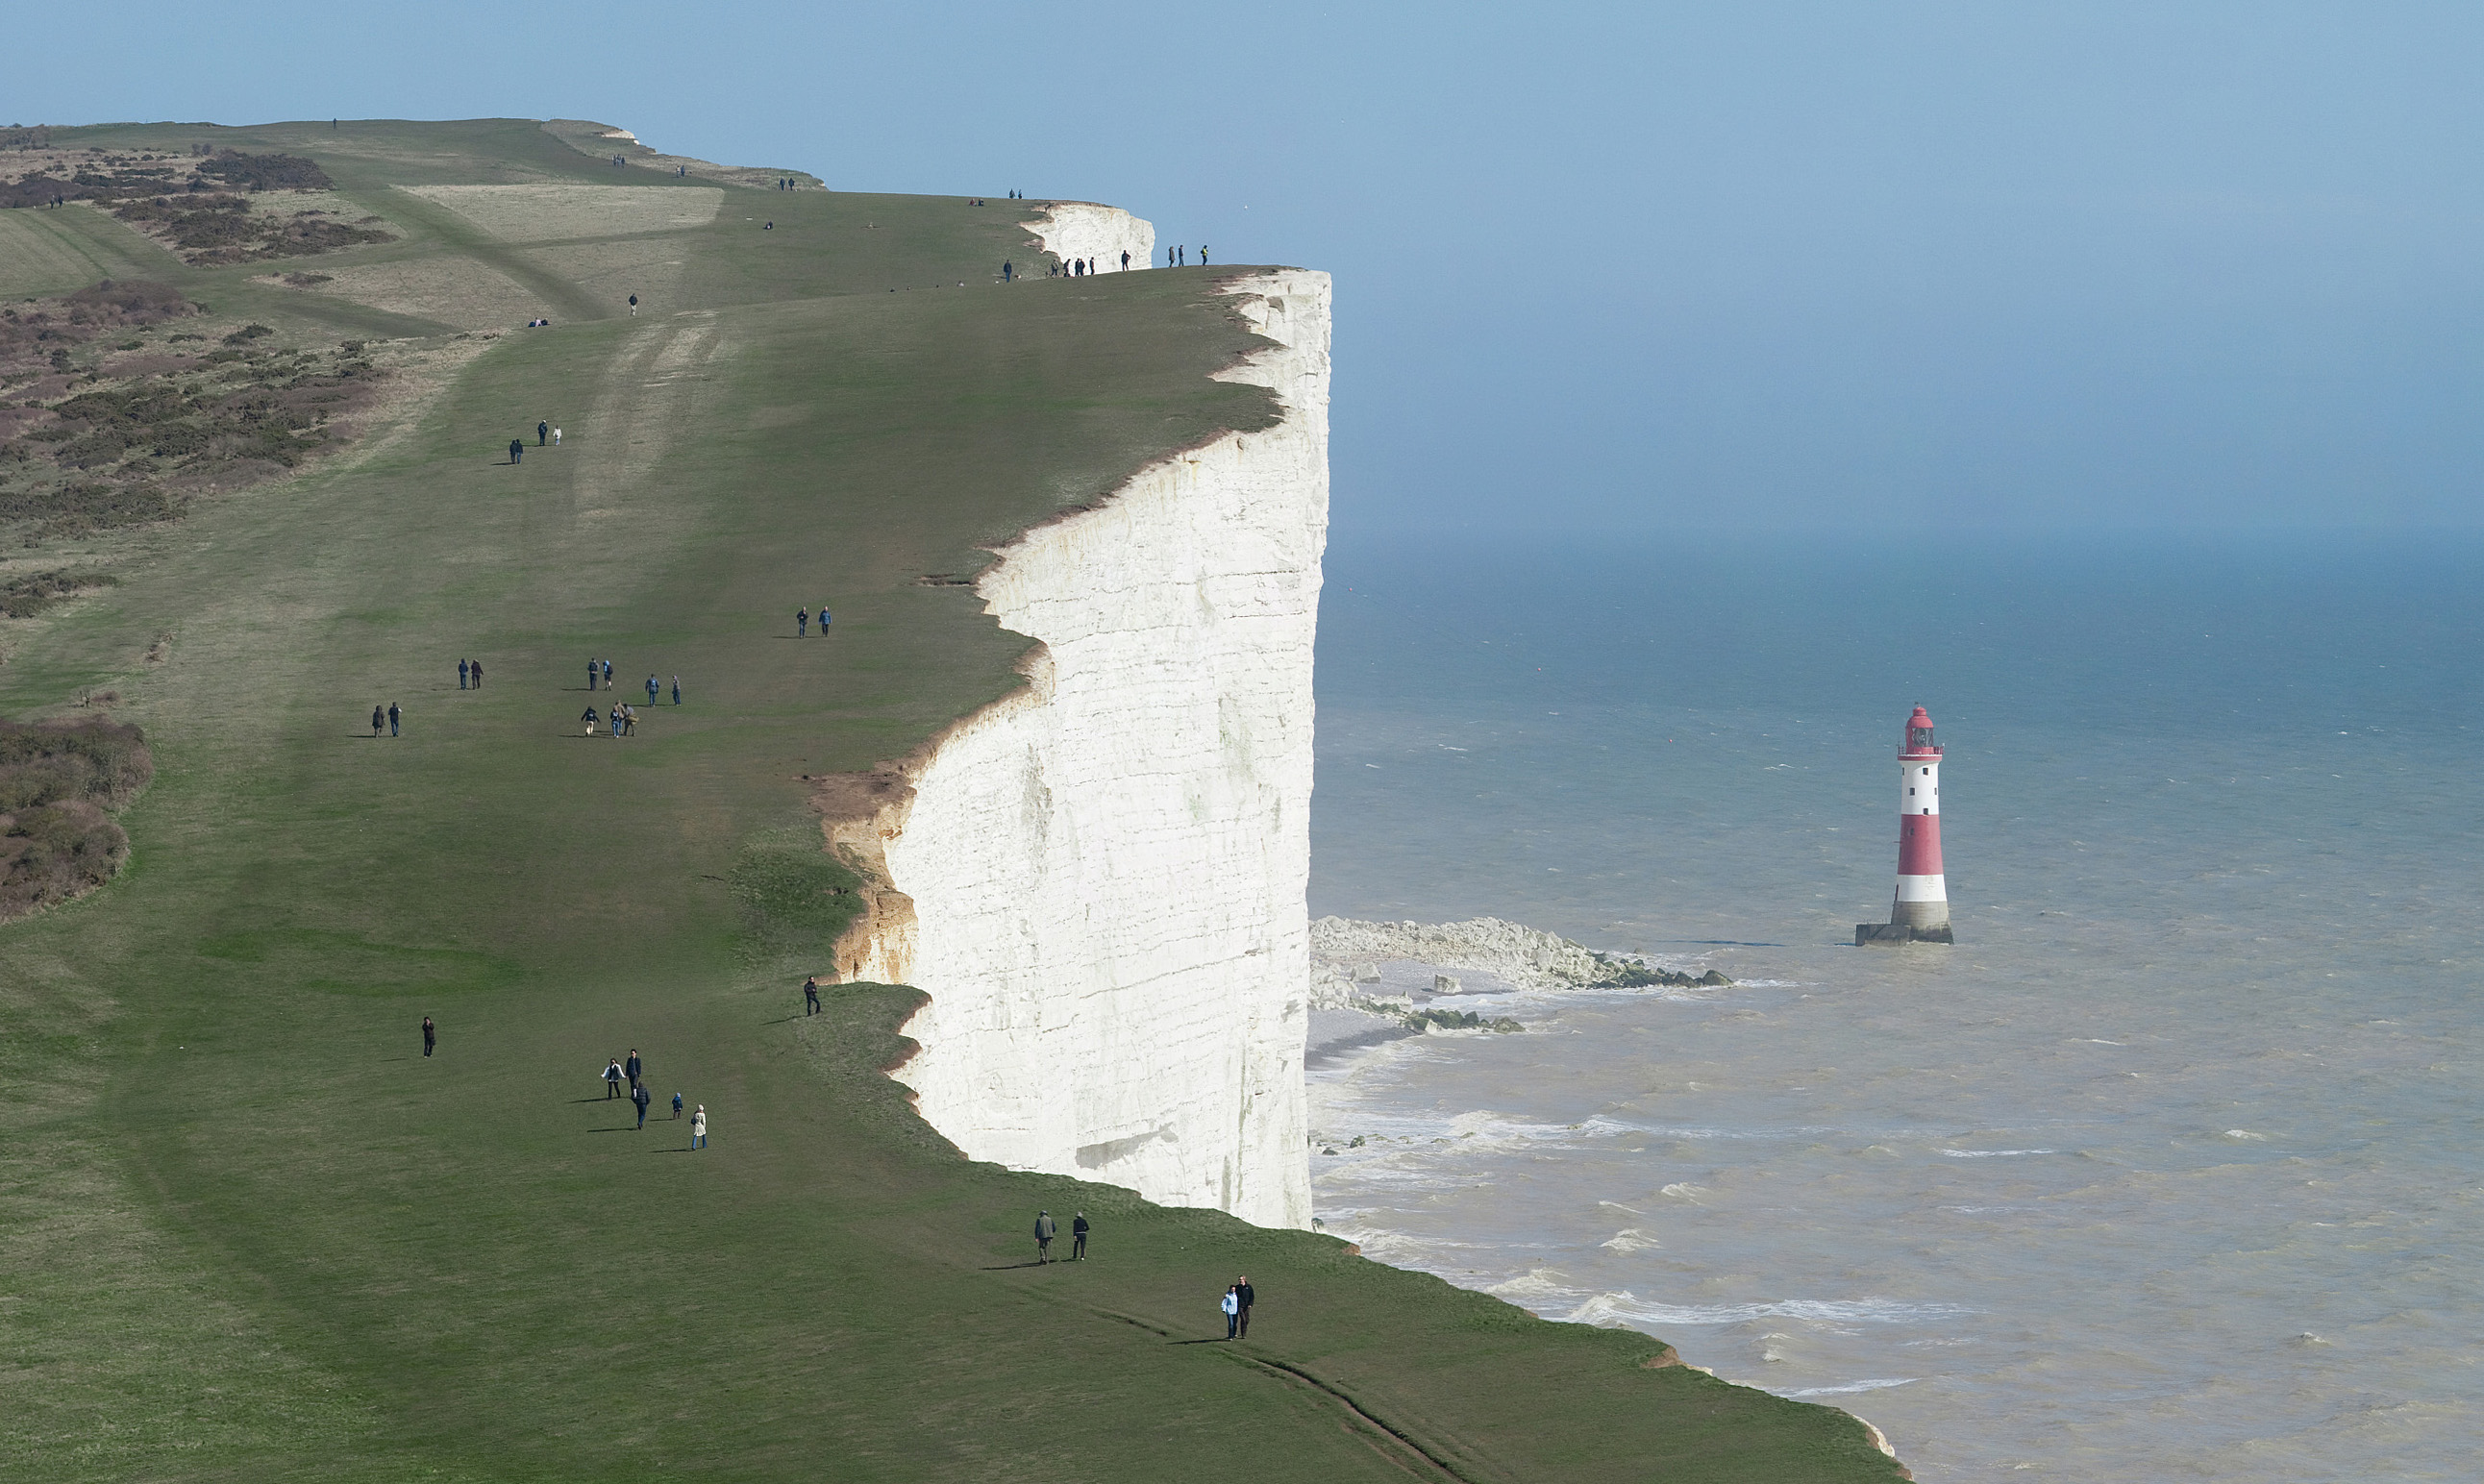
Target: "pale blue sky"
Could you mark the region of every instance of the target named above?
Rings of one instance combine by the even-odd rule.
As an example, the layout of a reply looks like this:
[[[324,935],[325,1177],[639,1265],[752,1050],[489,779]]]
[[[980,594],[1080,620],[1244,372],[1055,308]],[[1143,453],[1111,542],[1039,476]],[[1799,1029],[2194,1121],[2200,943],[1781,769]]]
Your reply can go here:
[[[12,67],[0,110],[12,121],[580,115],[633,127],[660,149],[808,170],[851,189],[1063,195],[1122,203],[1222,260],[1294,261],[1336,274],[1336,516],[1344,526],[1862,526],[1912,521],[2031,526],[2479,524],[2484,246],[2484,9],[2444,5],[1929,3],[1656,6],[897,6],[439,3],[389,6],[227,3],[41,8],[10,23],[18,55],[61,64]]]

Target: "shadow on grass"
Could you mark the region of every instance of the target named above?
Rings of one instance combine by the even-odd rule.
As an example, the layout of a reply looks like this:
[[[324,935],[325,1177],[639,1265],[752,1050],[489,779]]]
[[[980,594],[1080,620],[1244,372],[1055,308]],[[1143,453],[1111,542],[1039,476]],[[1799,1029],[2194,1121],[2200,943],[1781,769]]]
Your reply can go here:
[[[985,1267],[983,1271],[1010,1271],[1027,1268],[1056,1266],[1057,1264],[1040,1259],[1036,1259],[1013,1264],[1005,1264]]]
[[[1170,1345],[1182,1346],[1209,1343],[1223,1343],[1233,1342],[1225,1336],[1209,1336],[1200,1338],[1180,1340],[1170,1340],[1166,1342]]]

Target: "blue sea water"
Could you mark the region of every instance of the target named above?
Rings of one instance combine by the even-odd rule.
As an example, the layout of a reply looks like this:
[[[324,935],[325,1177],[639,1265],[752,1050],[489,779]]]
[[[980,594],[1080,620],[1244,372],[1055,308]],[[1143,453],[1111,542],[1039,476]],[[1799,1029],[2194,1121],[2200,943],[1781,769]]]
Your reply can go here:
[[[1332,542],[1319,651],[1312,912],[1437,922],[1485,913],[1733,975],[1733,989],[1503,995],[1528,1035],[1399,1039],[1314,1071],[1314,1199],[1327,1225],[1378,1257],[1502,1294],[1549,1316],[1642,1327],[1728,1379],[1849,1407],[1883,1427],[1919,1478],[2470,1479],[2484,1449],[2484,580],[2477,537],[1791,539],[1364,538]],[[1901,722],[1921,702],[1945,742],[1944,844],[1958,946],[1856,950],[1852,925],[1887,916]]]

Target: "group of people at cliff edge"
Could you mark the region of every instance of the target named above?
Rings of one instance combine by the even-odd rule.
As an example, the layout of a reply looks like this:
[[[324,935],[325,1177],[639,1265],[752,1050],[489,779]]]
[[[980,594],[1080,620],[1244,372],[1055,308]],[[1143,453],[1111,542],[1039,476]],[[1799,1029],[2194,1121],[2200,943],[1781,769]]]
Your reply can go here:
[[[1256,1300],[1256,1291],[1247,1275],[1242,1275],[1229,1284],[1219,1300],[1219,1308],[1227,1322],[1227,1340],[1247,1337],[1252,1309]],[[1039,1249],[1039,1263],[1050,1263],[1049,1247],[1058,1234],[1058,1224],[1047,1209],[1040,1210],[1034,1226],[1034,1233]],[[1086,1214],[1082,1211],[1074,1214],[1072,1227],[1073,1250],[1070,1261],[1085,1261],[1092,1226]],[[812,987],[806,984],[806,994]]]
[[[653,1096],[644,1080],[645,1065],[638,1050],[633,1047],[626,1058],[611,1058],[601,1075],[607,1086],[606,1100],[624,1096],[635,1107],[636,1128],[643,1129]],[[694,1150],[705,1147],[707,1140],[707,1117],[704,1106],[700,1103],[690,1114],[690,1148]],[[678,1091],[671,1098],[672,1117],[676,1121],[684,1118],[685,1098]],[[621,1089],[625,1079],[629,1085],[626,1095]]]
[[[1071,277],[1088,276],[1101,271],[1093,257],[1081,257],[1055,262],[1047,267],[1046,277]],[[1167,266],[1181,266],[1187,264],[1187,247],[1180,245],[1166,248]],[[1000,272],[1001,282],[1012,283],[1014,279],[1013,259],[1003,263]],[[1130,266],[1131,255],[1127,250],[1120,254],[1120,267],[1125,272]],[[1199,264],[1208,264],[1208,249],[1203,243],[1199,249]]]

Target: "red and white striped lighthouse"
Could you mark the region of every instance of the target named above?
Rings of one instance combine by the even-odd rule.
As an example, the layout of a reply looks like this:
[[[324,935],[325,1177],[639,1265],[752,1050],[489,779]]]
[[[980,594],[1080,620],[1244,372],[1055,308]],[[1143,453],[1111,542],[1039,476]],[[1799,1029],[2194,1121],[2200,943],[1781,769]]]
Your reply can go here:
[[[1856,942],[1953,941],[1939,837],[1939,767],[1943,749],[1933,742],[1933,724],[1926,709],[1917,705],[1907,722],[1902,749],[1898,878],[1890,921],[1884,925],[1857,925]]]

